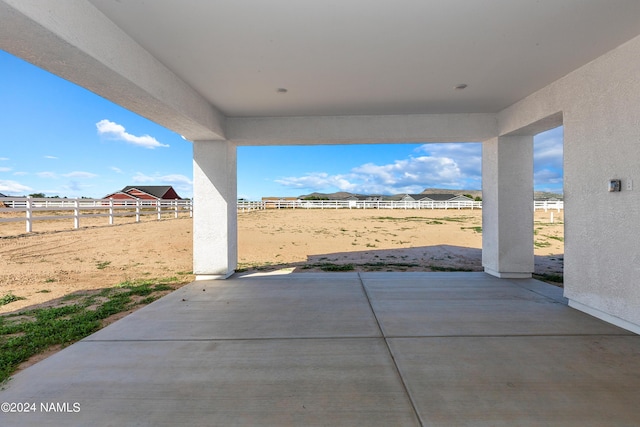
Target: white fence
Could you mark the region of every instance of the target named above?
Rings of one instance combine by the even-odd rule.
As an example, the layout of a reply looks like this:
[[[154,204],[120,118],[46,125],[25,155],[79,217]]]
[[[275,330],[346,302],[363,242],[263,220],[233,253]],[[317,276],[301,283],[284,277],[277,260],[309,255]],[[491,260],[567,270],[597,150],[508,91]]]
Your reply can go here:
[[[482,209],[482,201],[372,201],[330,200],[269,200],[257,202],[238,201],[237,208],[239,212],[243,212],[255,210],[274,209],[446,209]],[[558,212],[564,208],[563,201],[534,201],[534,210],[543,208],[545,212],[550,209],[558,210]]]
[[[246,211],[262,209],[479,209],[483,206],[481,202],[469,201],[389,201],[335,200],[272,200],[259,202],[250,202],[238,201],[238,211]]]
[[[534,201],[534,210],[541,209],[542,209],[546,212],[549,210],[556,210],[559,212],[564,209],[564,202],[562,201],[553,200],[551,201]]]
[[[177,218],[181,212],[187,212],[191,218],[193,214],[193,204],[191,200],[131,200],[109,199],[5,198],[0,198],[0,223],[22,221],[26,223],[26,232],[33,232],[33,222],[45,220],[74,219],[74,228],[79,228],[82,219],[92,217],[107,217],[110,225],[114,225],[114,218],[122,216],[135,217],[135,221],[139,222],[141,217],[147,215],[156,215],[158,220],[165,214],[170,214]],[[270,209],[428,209],[482,209],[482,202],[478,201],[375,201],[331,200],[275,200],[271,201],[237,201],[237,212]],[[555,210],[559,212],[564,209],[563,201],[534,201],[534,210]],[[25,216],[10,216],[1,214],[23,212]],[[51,212],[51,215],[38,215],[34,213],[43,212]]]
[[[108,217],[108,223],[113,226],[115,217],[126,216],[131,217],[135,216],[135,221],[139,222],[142,216],[149,215],[156,215],[159,221],[163,214],[170,214],[177,219],[181,212],[187,212],[191,218],[193,209],[191,200],[132,200],[110,199],[85,199],[29,198],[0,198],[0,222],[15,222],[22,221],[26,223],[26,232],[33,232],[33,222],[47,220],[74,219],[74,229],[79,228],[82,219],[93,217]],[[7,216],[1,214],[23,212],[25,216]],[[50,212],[52,215],[37,215],[36,212]]]

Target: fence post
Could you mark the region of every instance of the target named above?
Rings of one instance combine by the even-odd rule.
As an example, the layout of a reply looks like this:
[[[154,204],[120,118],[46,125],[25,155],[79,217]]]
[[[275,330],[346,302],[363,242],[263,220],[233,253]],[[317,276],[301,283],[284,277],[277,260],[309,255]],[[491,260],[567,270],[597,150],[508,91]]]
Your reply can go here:
[[[74,202],[74,229],[79,229],[80,225],[80,211],[79,207],[80,205],[79,200],[77,197]]]
[[[28,233],[32,232],[32,207],[31,196],[28,196],[26,202],[26,232]]]
[[[160,201],[158,198],[156,201],[157,216],[157,220],[161,220],[162,209],[161,206]]]
[[[113,225],[114,223],[114,205],[113,198],[110,198],[109,201],[109,225]]]
[[[141,203],[140,199],[136,199],[135,204],[136,208],[135,209],[135,222],[138,223],[140,222],[141,210]]]
[[[179,214],[178,209],[178,199],[175,199],[175,219],[177,219]]]

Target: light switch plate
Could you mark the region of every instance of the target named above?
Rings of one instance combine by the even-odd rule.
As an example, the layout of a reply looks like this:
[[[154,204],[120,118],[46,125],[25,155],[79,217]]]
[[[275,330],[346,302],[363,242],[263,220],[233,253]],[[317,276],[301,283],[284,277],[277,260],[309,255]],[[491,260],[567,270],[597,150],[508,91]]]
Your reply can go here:
[[[620,179],[613,179],[609,181],[608,191],[611,192],[620,192],[622,187]]]
[[[626,190],[629,191],[633,190],[633,180],[631,179],[627,179],[626,182]]]

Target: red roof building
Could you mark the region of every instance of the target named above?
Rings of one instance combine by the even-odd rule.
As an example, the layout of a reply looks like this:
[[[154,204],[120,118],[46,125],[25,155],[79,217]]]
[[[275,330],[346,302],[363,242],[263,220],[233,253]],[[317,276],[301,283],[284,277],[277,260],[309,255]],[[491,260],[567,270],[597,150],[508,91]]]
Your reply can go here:
[[[169,200],[182,199],[171,186],[128,186],[119,191],[105,196],[105,199],[127,199],[156,200]]]

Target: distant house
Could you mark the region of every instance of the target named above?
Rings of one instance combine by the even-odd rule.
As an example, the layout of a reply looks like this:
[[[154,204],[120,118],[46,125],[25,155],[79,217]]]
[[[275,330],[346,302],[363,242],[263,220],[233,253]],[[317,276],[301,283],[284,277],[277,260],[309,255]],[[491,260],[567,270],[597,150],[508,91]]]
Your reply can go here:
[[[420,196],[422,197],[418,200],[429,201],[435,201],[442,202],[451,201],[455,199],[457,195],[453,194],[420,194],[416,196]]]
[[[130,199],[134,200],[138,199],[145,200],[169,200],[182,199],[171,186],[128,186],[119,191],[108,195],[103,198],[108,199],[113,199],[126,200]]]
[[[464,195],[457,195],[452,199],[448,201],[456,202],[460,201],[465,202],[470,201],[474,201],[474,199]]]
[[[427,195],[425,194],[405,194],[403,195],[398,195],[394,196],[398,199],[395,200],[402,201],[411,201],[430,200],[434,200],[432,199],[428,199]]]

